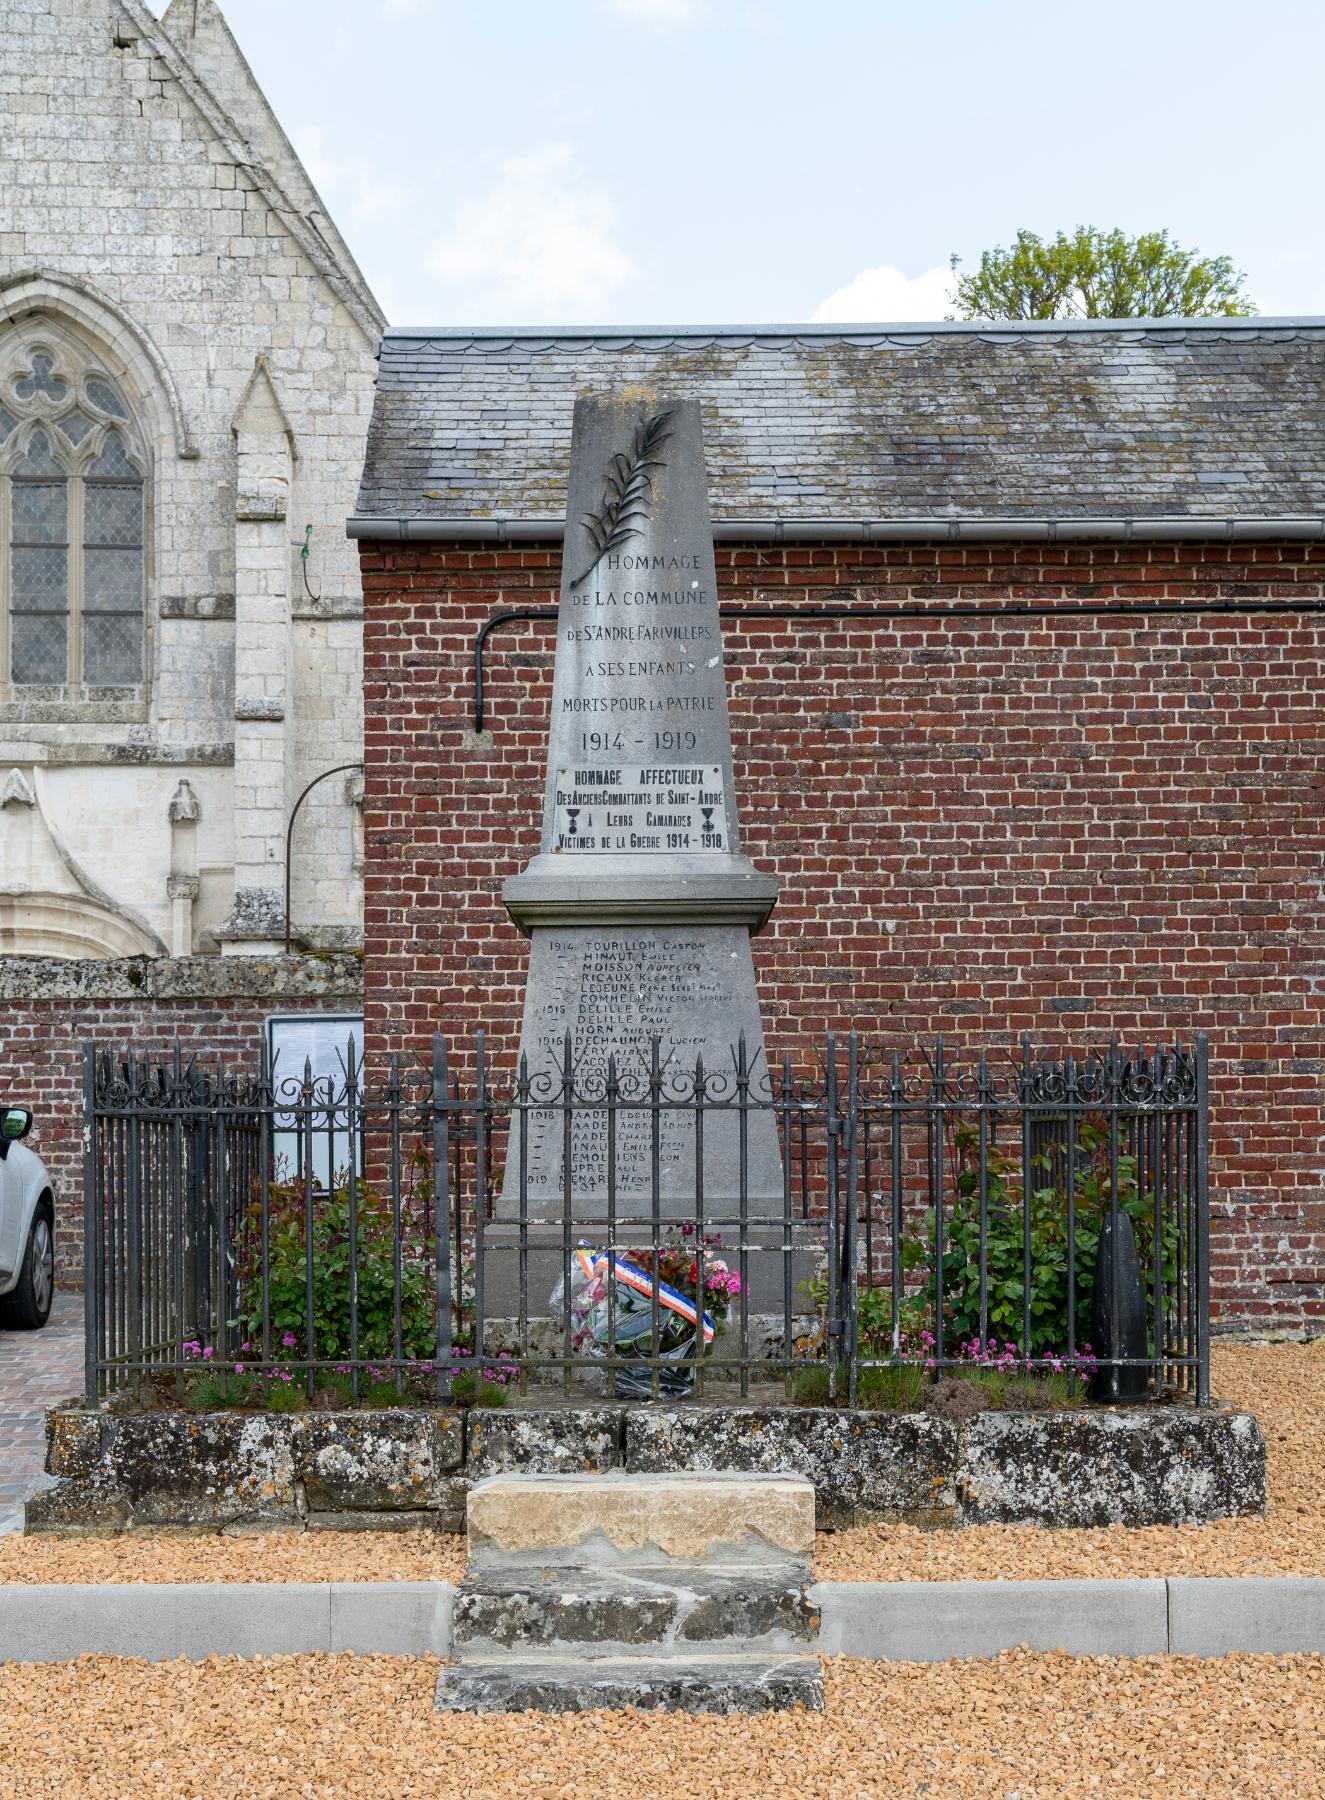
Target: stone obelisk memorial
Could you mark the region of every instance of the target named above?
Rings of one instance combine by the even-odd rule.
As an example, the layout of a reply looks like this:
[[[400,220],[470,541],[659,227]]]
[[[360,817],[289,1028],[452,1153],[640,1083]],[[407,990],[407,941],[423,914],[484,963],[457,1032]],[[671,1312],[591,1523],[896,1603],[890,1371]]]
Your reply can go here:
[[[613,1054],[622,1091],[647,1098],[651,1035],[659,1037],[665,1091],[689,1092],[700,1054],[715,1105],[704,1117],[705,1211],[711,1217],[737,1215],[739,1191],[738,1117],[716,1103],[736,1094],[735,1046],[744,1032],[753,1091],[767,1093],[767,1072],[749,941],[773,909],[777,884],[741,854],[699,403],[632,392],[628,395],[575,403],[541,849],[524,872],[506,880],[503,902],[532,941],[521,1040],[530,1078],[556,1077],[544,1090],[557,1100],[567,1032],[572,1044],[577,1092],[602,1093]],[[567,1170],[563,1115],[553,1106],[526,1114],[528,1219],[559,1220],[567,1190],[571,1215],[586,1237],[601,1236],[607,1209],[609,1121],[605,1107],[575,1113]],[[653,1192],[649,1113],[624,1110],[616,1118],[616,1214],[647,1217]],[[662,1118],[658,1180],[662,1216],[693,1214],[696,1186],[694,1114],[681,1109]],[[748,1115],[747,1210],[752,1219],[782,1211],[782,1175],[774,1117],[767,1109]],[[519,1147],[513,1126],[498,1221],[517,1217]]]

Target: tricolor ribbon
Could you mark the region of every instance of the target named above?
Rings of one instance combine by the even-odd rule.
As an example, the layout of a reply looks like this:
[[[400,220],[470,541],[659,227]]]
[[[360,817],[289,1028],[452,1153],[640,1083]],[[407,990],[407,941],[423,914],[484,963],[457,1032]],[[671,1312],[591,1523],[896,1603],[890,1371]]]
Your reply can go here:
[[[616,1281],[652,1300],[654,1292],[652,1275],[629,1261],[617,1252],[611,1260]],[[661,1305],[673,1311],[692,1325],[696,1323],[697,1310],[693,1301],[659,1279],[656,1297]],[[608,1255],[604,1252],[593,1252],[584,1246],[573,1252],[587,1278],[606,1280],[608,1271]],[[704,1342],[711,1343],[716,1333],[716,1327],[708,1312],[703,1312],[702,1331]]]

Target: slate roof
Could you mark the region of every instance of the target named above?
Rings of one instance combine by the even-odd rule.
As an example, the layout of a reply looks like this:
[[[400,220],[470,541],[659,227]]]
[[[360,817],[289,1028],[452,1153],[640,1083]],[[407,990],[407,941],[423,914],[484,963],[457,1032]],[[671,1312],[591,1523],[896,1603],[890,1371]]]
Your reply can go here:
[[[573,400],[579,395],[637,386],[702,399],[715,531],[728,537],[753,524],[803,535],[819,524],[853,528],[869,521],[887,537],[917,527],[1113,520],[1205,522],[1299,520],[1307,535],[1325,535],[1325,319],[1254,319],[560,332],[391,330],[386,334],[353,535],[443,535],[447,524],[467,525],[466,535],[555,533],[563,520]]]

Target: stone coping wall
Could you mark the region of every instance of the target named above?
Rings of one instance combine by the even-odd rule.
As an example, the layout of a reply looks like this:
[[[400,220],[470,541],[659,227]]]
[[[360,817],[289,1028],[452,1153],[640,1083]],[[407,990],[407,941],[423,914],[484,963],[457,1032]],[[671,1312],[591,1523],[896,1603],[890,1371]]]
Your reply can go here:
[[[330,1530],[430,1523],[442,1530],[463,1530],[465,1498],[473,1482],[496,1473],[746,1471],[801,1474],[814,1481],[820,1529],[882,1520],[940,1527],[1007,1522],[1059,1526],[1189,1524],[1264,1511],[1266,1442],[1251,1414],[1170,1405],[1038,1414],[984,1413],[960,1424],[923,1415],[804,1408],[596,1407],[550,1410],[389,1409],[356,1413],[159,1413],[126,1416],[70,1407],[49,1413],[47,1469],[58,1480],[27,1503],[28,1531],[120,1531],[139,1526],[299,1525]]]
[[[999,1055],[1026,1030],[1044,1050],[1104,1045],[1115,1030],[1129,1047],[1211,1036],[1212,1295],[1217,1318],[1231,1326],[1297,1328],[1325,1322],[1325,1203],[1319,1149],[1325,1130],[1325,994],[1320,877],[1320,618],[1272,611],[1275,599],[1319,601],[1325,593],[1325,543],[718,545],[717,576],[723,605],[877,608],[1054,604],[1066,616],[723,621],[742,849],[781,884],[777,909],[753,948],[769,1052],[809,1056],[826,1031],[856,1028],[887,1051],[933,1043]],[[560,547],[365,542],[366,1035],[369,1054],[424,1049],[439,1020],[461,1052],[482,1026],[494,1070],[513,1069],[528,948],[501,906],[500,886],[538,850],[554,641],[551,621],[502,626],[486,643],[486,730],[473,731],[474,633],[498,611],[557,605]],[[1100,616],[1098,604],[1191,606],[1191,616]],[[1213,615],[1199,607],[1244,599],[1270,610]]]
[[[256,1066],[265,1019],[276,1013],[358,1011],[362,1003],[362,959],[355,954],[66,961],[0,956],[0,1099],[31,1107],[35,1116],[31,1144],[47,1165],[55,1188],[57,1273],[61,1283],[77,1282],[82,1276],[82,1043],[89,1039],[113,1052],[127,1047],[169,1055],[178,1039],[185,1056],[222,1057],[233,1067]]]

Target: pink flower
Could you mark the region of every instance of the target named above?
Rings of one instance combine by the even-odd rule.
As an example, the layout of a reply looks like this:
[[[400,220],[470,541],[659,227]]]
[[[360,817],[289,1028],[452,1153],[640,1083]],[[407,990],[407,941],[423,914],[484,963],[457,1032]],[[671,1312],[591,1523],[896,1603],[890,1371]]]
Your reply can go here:
[[[287,1331],[282,1338],[282,1346],[288,1349],[295,1347],[296,1343],[296,1339],[294,1334]]]
[[[234,1372],[238,1375],[243,1375],[245,1365],[241,1362],[236,1362],[234,1366]]]
[[[202,1355],[205,1360],[210,1360],[214,1354],[214,1348],[209,1345],[202,1349]]]

